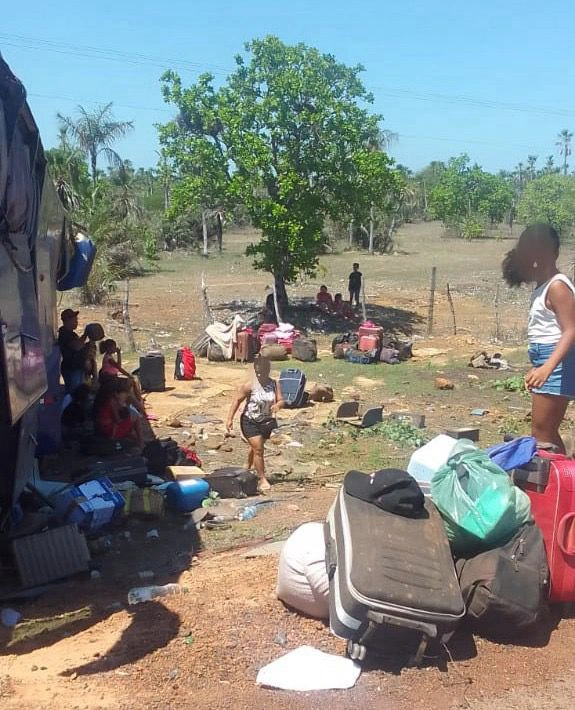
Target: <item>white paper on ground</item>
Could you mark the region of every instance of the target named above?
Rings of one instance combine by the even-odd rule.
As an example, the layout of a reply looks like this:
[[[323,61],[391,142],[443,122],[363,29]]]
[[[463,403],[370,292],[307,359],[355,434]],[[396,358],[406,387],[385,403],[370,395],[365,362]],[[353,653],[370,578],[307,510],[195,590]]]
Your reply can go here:
[[[262,668],[258,673],[256,682],[260,685],[286,690],[301,691],[307,691],[337,689],[346,689],[354,686],[361,672],[361,667],[349,659],[325,653],[309,646],[303,646],[290,652]]]

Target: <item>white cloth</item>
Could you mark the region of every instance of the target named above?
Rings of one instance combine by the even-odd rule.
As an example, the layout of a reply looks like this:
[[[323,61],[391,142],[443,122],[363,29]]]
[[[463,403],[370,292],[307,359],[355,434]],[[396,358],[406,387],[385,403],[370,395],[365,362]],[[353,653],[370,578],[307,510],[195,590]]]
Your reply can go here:
[[[235,315],[230,326],[220,322],[215,322],[206,327],[205,332],[222,350],[226,359],[231,360],[233,356],[233,350],[234,346],[237,342],[237,331],[240,329],[244,322],[240,316]]]
[[[276,593],[278,598],[291,607],[311,617],[322,619],[329,619],[329,581],[326,568],[325,555],[325,542],[323,524],[318,522],[311,522],[299,526],[286,541],[280,555]]]
[[[568,285],[575,297],[575,287],[568,277],[562,274],[557,274],[548,281],[535,289],[532,296],[528,322],[528,337],[529,343],[536,344],[554,344],[558,342],[561,337],[561,329],[555,313],[546,307],[546,300],[549,288],[556,281],[560,281]]]
[[[325,653],[309,646],[302,646],[286,654],[259,670],[256,681],[260,685],[287,690],[308,692],[316,690],[347,689],[354,686],[361,672],[360,666],[349,659]]]

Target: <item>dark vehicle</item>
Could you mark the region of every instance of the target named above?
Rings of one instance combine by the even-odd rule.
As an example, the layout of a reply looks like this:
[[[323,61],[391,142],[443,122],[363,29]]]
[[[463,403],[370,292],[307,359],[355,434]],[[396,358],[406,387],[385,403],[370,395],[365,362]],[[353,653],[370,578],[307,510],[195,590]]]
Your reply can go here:
[[[75,245],[66,238],[65,214],[47,172],[46,160],[38,129],[26,100],[26,90],[0,56],[0,528],[6,528],[10,510],[33,473],[38,437],[38,420],[48,386],[50,372],[59,371],[59,353],[56,343],[57,331],[56,309],[57,303],[57,282],[66,272]]]

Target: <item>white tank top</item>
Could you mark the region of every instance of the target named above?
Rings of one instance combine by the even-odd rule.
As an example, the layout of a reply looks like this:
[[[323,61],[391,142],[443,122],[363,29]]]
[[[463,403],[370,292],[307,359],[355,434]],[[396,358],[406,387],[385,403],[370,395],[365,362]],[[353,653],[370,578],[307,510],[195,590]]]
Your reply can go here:
[[[244,415],[248,418],[255,421],[261,421],[267,418],[271,417],[271,409],[276,400],[276,385],[274,380],[270,379],[268,383],[263,387],[257,379],[258,378],[254,378],[251,393],[244,410]]]
[[[556,281],[561,281],[567,285],[575,296],[575,287],[568,277],[562,274],[557,274],[545,283],[535,289],[532,296],[528,322],[528,337],[529,343],[536,344],[556,344],[560,339],[562,334],[560,326],[555,313],[546,306],[546,300],[549,288]]]

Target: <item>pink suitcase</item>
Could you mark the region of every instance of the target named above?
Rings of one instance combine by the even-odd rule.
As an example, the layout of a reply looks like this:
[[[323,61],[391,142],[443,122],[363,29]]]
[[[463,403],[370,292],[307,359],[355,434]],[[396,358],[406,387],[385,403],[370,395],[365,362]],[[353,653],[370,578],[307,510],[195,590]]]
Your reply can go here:
[[[378,326],[370,321],[366,321],[360,325],[358,332],[358,337],[361,339],[362,336],[374,336],[378,337],[381,342],[383,338],[384,330],[382,327]]]
[[[575,602],[575,460],[559,455],[541,452],[529,466],[513,471],[514,482],[527,493],[531,501],[533,518],[543,534],[550,572],[550,601],[560,603]]]
[[[358,349],[363,352],[370,352],[375,350],[377,351],[381,346],[381,341],[379,337],[375,335],[362,335],[359,339]]]

